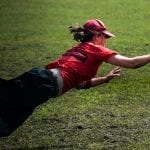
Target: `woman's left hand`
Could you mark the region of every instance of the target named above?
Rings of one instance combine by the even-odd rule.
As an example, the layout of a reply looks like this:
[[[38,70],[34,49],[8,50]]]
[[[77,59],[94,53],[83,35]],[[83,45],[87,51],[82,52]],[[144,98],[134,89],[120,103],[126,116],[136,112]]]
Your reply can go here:
[[[119,67],[115,67],[114,69],[109,72],[106,76],[109,80],[113,78],[115,78],[118,77],[116,78],[120,77],[121,73],[121,68]]]

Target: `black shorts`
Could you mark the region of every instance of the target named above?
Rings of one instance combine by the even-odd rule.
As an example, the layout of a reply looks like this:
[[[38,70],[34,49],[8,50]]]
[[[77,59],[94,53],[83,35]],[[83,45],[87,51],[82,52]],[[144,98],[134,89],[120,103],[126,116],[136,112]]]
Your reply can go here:
[[[0,98],[0,136],[6,136],[10,134],[12,132],[28,118],[32,113],[37,106],[45,102],[49,99],[57,96],[59,92],[59,88],[57,82],[57,76],[56,76],[50,71],[43,68],[33,68],[33,69],[27,72],[16,78],[0,83],[0,93],[1,91]]]

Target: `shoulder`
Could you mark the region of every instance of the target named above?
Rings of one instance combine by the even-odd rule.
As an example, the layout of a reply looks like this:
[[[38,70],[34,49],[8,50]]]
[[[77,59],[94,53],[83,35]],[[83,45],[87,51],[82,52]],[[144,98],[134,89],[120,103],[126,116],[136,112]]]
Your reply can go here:
[[[88,48],[93,50],[94,52],[94,50],[97,51],[103,52],[106,51],[115,51],[101,45],[96,45],[90,42],[86,42],[88,43],[81,44],[85,47],[89,47]]]

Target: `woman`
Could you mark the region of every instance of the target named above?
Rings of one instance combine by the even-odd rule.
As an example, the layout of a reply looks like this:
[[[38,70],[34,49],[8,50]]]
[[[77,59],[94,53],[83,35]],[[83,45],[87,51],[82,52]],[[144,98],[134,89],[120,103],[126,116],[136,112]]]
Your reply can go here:
[[[82,27],[69,27],[72,34],[73,32],[74,39],[80,42],[78,45],[68,50],[57,60],[49,64],[44,68],[34,68],[31,70],[16,78],[7,81],[3,79],[0,80],[0,89],[1,93],[0,98],[0,136],[8,136],[31,115],[34,109],[39,105],[46,101],[50,98],[55,97],[61,95],[66,92],[71,88],[84,89],[99,85],[108,82],[115,77],[120,76],[120,69],[116,68],[111,71],[104,77],[99,77],[95,78],[95,76],[99,67],[104,62],[110,63],[110,64],[127,68],[135,68],[143,66],[150,62],[150,55],[139,56],[131,58],[123,56],[114,51],[109,49],[105,47],[106,41],[109,38],[115,36],[110,32],[108,31],[106,27],[102,21],[96,19],[92,19],[87,21]]]

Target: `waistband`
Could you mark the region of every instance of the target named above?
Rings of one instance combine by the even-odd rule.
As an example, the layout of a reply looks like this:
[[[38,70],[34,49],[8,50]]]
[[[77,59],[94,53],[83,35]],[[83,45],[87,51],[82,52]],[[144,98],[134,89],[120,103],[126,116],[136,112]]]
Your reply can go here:
[[[52,68],[54,69],[49,69],[49,72],[50,70],[53,74],[53,75],[57,77],[57,82],[59,89],[59,94],[57,95],[61,95],[63,87],[63,80],[61,74],[61,70],[57,68]]]

